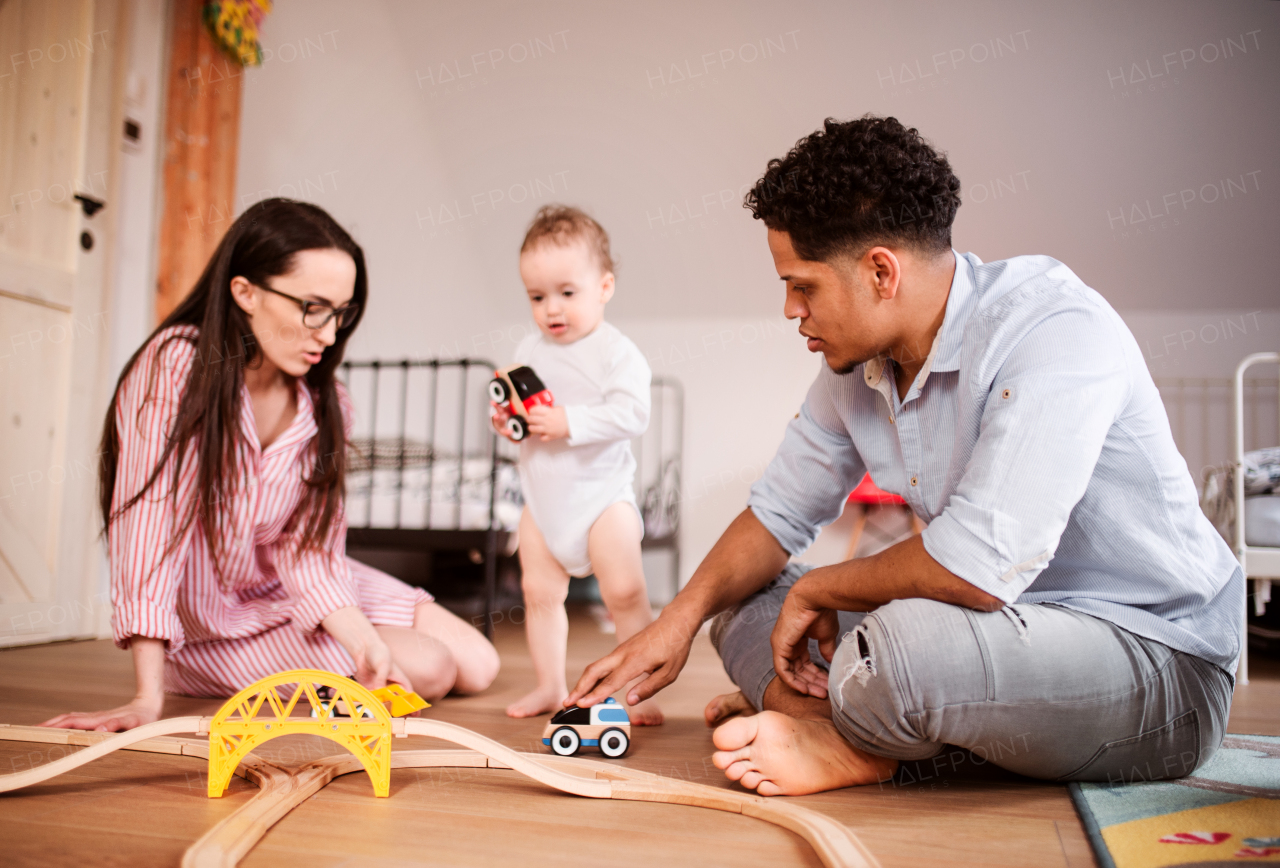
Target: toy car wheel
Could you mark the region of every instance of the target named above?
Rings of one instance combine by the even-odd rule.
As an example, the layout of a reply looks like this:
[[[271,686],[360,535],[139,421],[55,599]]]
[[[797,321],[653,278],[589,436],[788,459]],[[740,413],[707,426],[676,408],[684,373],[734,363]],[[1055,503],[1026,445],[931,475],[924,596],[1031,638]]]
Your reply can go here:
[[[612,728],[605,731],[600,737],[599,746],[602,753],[606,756],[612,758],[621,757],[627,750],[629,746],[629,737],[620,729]]]
[[[579,734],[571,726],[558,728],[552,735],[551,744],[552,749],[558,756],[572,756],[578,752],[581,742]]]
[[[513,415],[508,419],[506,427],[511,439],[515,441],[522,441],[527,435],[527,423],[522,417]]]
[[[509,398],[509,391],[505,382],[500,379],[496,378],[491,380],[488,387],[489,397],[495,403],[500,405],[506,403]]]

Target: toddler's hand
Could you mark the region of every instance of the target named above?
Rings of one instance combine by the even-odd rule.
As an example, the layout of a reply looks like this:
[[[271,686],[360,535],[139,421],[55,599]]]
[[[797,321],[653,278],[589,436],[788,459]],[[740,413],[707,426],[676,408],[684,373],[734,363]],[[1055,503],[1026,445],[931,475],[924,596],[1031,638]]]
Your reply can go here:
[[[511,415],[506,409],[499,405],[490,402],[493,413],[490,418],[492,425],[496,432],[510,440],[511,438],[510,433],[506,430],[506,425]]]
[[[529,432],[540,436],[543,442],[570,437],[570,433],[567,415],[565,408],[560,406],[550,407],[540,405],[529,408]]]

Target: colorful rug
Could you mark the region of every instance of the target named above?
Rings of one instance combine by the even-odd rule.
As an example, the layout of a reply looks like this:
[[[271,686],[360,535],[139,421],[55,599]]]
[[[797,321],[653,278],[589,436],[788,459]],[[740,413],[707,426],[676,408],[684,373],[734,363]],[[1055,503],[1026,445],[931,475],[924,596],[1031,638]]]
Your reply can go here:
[[[1177,780],[1111,784],[1073,783],[1068,786],[1101,868],[1162,868],[1166,866],[1232,866],[1280,862],[1280,736],[1228,735],[1217,753],[1190,777]]]

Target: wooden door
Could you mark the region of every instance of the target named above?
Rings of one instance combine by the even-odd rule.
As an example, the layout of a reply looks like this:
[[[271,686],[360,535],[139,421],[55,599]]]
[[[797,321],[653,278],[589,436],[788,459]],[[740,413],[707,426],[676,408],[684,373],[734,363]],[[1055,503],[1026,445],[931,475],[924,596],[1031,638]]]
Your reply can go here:
[[[0,257],[0,646],[96,635],[107,621],[110,602],[100,590],[103,558],[95,510],[98,438],[107,399],[107,263],[112,246],[112,196],[122,119],[121,46],[127,32],[126,10],[120,0],[0,0]],[[92,216],[77,195],[106,205]]]

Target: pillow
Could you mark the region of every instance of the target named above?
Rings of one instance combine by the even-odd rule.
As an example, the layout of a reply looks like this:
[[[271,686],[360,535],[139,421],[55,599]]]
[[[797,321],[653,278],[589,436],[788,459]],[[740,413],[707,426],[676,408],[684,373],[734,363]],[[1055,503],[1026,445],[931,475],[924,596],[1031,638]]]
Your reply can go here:
[[[1270,494],[1277,492],[1280,485],[1280,446],[1246,453],[1243,460],[1245,494],[1250,495]]]

